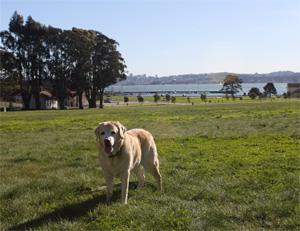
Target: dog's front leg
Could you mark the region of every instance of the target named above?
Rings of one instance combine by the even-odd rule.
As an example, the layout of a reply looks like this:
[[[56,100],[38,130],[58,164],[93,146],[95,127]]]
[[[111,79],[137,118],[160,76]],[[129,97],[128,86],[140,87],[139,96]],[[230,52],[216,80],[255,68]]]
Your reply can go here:
[[[107,187],[107,192],[106,201],[108,201],[112,198],[113,192],[113,176],[109,174],[105,174],[106,185]]]
[[[121,199],[121,204],[127,204],[128,190],[129,185],[130,169],[129,171],[124,173],[122,176],[122,186],[121,184],[122,188]]]

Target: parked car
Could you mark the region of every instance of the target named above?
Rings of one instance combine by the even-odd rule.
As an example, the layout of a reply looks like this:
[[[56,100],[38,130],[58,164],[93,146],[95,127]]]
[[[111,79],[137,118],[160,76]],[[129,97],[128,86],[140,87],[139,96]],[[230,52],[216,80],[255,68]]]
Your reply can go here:
[[[109,98],[105,98],[104,101],[104,103],[111,103],[111,99]]]

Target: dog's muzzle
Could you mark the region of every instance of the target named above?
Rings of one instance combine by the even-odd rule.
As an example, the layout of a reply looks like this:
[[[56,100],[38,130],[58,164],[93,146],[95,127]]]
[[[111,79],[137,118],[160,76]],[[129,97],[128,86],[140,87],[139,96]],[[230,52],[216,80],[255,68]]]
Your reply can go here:
[[[105,139],[104,141],[105,147],[105,152],[109,154],[112,153],[113,149],[113,147],[109,139]]]

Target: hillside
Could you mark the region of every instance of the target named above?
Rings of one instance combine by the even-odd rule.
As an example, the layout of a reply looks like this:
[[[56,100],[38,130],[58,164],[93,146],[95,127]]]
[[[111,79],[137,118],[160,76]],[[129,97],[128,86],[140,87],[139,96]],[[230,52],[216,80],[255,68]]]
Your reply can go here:
[[[176,84],[209,84],[218,83],[222,82],[226,75],[231,74],[239,76],[239,78],[243,80],[244,83],[265,83],[270,82],[277,83],[300,82],[300,72],[282,71],[279,72],[274,72],[266,74],[261,74],[257,73],[253,74],[242,74],[222,72],[222,73],[189,74],[181,75],[176,75],[164,77],[155,77],[143,75],[135,75],[137,76],[132,75],[128,76],[126,80],[118,83],[117,85],[143,85]]]

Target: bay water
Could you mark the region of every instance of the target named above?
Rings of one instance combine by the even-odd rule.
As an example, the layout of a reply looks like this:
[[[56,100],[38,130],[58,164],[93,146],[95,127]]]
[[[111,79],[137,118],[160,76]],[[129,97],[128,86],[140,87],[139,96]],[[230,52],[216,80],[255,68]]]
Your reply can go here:
[[[172,96],[182,96],[175,91],[187,92],[186,96],[200,96],[201,92],[218,91],[222,88],[222,84],[165,84],[163,85],[123,85],[125,86],[119,85],[113,85],[105,89],[105,91],[119,93],[123,93],[125,92],[129,94],[140,94],[143,96],[148,96],[147,92],[163,92],[168,93]],[[235,95],[244,95],[244,93],[248,93],[250,89],[254,87],[259,88],[260,92],[264,92],[263,88],[268,83],[246,83],[242,85],[242,91],[240,91]],[[281,95],[285,92],[287,92],[287,83],[274,83],[278,95]],[[210,95],[208,92],[207,96],[224,96],[224,94],[211,93]],[[198,92],[197,94],[188,94],[189,91]]]

